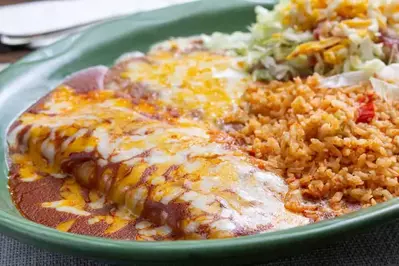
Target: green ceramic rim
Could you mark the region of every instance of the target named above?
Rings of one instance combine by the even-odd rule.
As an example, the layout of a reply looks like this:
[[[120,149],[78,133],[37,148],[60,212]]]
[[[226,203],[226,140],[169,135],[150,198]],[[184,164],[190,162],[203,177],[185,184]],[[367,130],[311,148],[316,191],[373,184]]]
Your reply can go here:
[[[197,260],[223,258],[235,259],[244,255],[259,254],[263,253],[267,256],[273,252],[295,248],[299,245],[305,245],[341,235],[398,217],[399,217],[399,200],[395,199],[382,204],[334,219],[296,228],[251,236],[222,240],[208,240],[165,242],[142,242],[113,240],[65,233],[31,222],[25,219],[0,210],[0,231],[19,240],[52,250],[112,260],[156,261]],[[233,12],[242,8],[252,8],[255,1],[269,7],[273,6],[273,1],[260,1],[228,0],[197,2],[131,16],[94,27],[85,33],[72,36],[56,44],[31,54],[10,67],[0,74],[0,92],[6,92],[7,85],[11,83],[16,75],[29,75],[29,72],[44,66],[48,67],[52,64],[63,64],[69,60],[77,60],[80,54],[76,51],[89,47],[92,40],[90,37],[110,29],[118,25],[128,25],[134,22],[137,30],[147,27],[159,27],[163,24],[196,15],[201,16],[205,14],[222,12]],[[111,32],[107,38],[111,40],[118,37]],[[2,175],[6,177],[6,169],[3,169]],[[97,38],[96,40],[106,41],[106,39]],[[187,14],[187,7],[192,11]]]

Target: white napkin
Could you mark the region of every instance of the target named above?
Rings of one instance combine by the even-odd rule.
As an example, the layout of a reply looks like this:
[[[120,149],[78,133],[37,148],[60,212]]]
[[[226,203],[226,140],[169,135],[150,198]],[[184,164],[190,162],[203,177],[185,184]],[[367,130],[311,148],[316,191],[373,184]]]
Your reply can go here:
[[[0,34],[11,36],[21,36],[41,34],[63,29],[96,21],[137,12],[150,10],[165,7],[170,5],[188,2],[193,0],[65,0],[63,1],[43,1],[0,7]]]

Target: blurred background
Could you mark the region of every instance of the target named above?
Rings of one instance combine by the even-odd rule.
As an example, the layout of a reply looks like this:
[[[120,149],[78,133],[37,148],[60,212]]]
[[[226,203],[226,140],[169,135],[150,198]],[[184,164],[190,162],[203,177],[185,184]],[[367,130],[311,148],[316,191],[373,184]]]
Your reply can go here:
[[[5,64],[16,59],[24,54],[24,52],[17,51],[13,51],[11,48],[7,47],[0,43],[0,71],[5,65]],[[29,2],[30,1],[18,0],[0,0],[0,9],[1,9],[6,6],[25,2]]]
[[[126,15],[160,8],[181,3],[188,2],[194,0],[32,0],[0,0],[0,71],[26,54],[30,52],[50,44],[72,33],[80,31],[99,23]]]

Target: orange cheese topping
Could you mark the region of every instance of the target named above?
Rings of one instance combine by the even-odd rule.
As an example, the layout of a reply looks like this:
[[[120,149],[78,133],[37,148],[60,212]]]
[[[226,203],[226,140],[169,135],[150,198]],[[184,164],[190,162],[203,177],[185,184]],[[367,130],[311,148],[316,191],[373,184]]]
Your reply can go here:
[[[166,236],[173,234],[189,238],[219,238],[254,232],[271,227],[276,228],[306,223],[307,219],[290,213],[283,208],[282,196],[288,189],[281,179],[272,173],[260,169],[261,163],[249,157],[234,146],[231,139],[227,134],[209,129],[205,124],[180,118],[154,119],[149,117],[147,105],[135,104],[108,91],[97,91],[84,95],[75,93],[72,89],[62,87],[50,96],[49,102],[61,103],[59,97],[72,106],[61,110],[53,110],[45,103],[41,111],[23,114],[19,120],[20,126],[13,129],[8,140],[11,149],[15,151],[16,163],[21,165],[19,174],[22,180],[27,180],[32,173],[44,173],[60,177],[75,176],[65,180],[59,192],[61,200],[41,203],[43,207],[79,216],[88,216],[88,223],[95,224],[103,221],[108,225],[104,235],[112,234],[125,228],[132,219],[140,218],[158,226],[147,230],[140,229],[146,238],[156,235]],[[127,217],[113,214],[92,216],[91,211],[105,203],[102,194],[109,201],[128,210]],[[83,197],[81,185],[99,192],[89,192],[88,199]],[[74,222],[59,225],[60,230],[67,230]],[[286,221],[274,224],[276,219]],[[74,107],[72,103],[77,103],[79,108]]]
[[[132,238],[139,240],[226,238],[310,223],[308,219],[291,213],[284,208],[283,197],[288,188],[280,178],[271,172],[264,170],[265,166],[262,162],[250,157],[234,145],[234,140],[228,135],[215,129],[214,124],[235,112],[249,79],[237,70],[235,62],[227,56],[201,52],[175,54],[169,51],[154,51],[144,60],[135,60],[123,63],[125,67],[119,77],[129,82],[122,88],[78,92],[67,86],[60,86],[29,111],[24,113],[10,131],[7,139],[14,171],[12,175],[21,181],[35,183],[50,177],[62,181],[56,200],[44,200],[40,206],[47,211],[53,211],[69,215],[56,226],[61,231],[76,232],[83,225],[89,229],[87,233],[113,237],[126,230],[134,231]],[[156,95],[153,99],[140,98],[141,89]],[[146,86],[130,91],[138,83]],[[171,108],[178,109],[179,115],[169,112]],[[200,116],[192,115],[199,111]]]
[[[126,65],[120,77],[131,82],[141,82],[147,84],[150,90],[158,94],[159,98],[157,102],[158,105],[170,105],[186,113],[190,111],[198,111],[202,113],[204,119],[212,121],[219,119],[236,110],[247,83],[250,81],[248,77],[239,65],[237,60],[227,56],[215,54],[208,52],[196,52],[185,54],[177,54],[167,51],[154,51],[146,57],[146,60],[133,60]]]

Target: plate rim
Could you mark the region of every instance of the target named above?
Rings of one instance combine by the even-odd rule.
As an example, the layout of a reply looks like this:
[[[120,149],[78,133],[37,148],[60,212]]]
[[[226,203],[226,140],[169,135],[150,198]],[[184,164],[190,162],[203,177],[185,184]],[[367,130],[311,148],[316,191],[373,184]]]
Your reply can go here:
[[[215,240],[197,240],[150,242],[116,240],[66,233],[32,222],[22,217],[16,217],[0,209],[0,232],[18,239],[24,242],[33,243],[51,250],[83,255],[91,257],[141,261],[170,261],[197,258],[204,259],[234,257],[242,256],[243,254],[260,253],[265,250],[274,250],[294,244],[314,241],[335,236],[372,225],[384,220],[389,220],[399,217],[399,199],[397,198],[381,204],[330,220],[284,230],[236,238]],[[7,68],[0,73],[0,84],[11,82],[15,74],[23,69],[27,70],[32,69],[44,62],[64,56],[71,51],[66,52],[65,47],[76,49],[81,41],[85,42],[84,37],[92,32],[97,31],[115,21],[124,20],[134,21],[139,20],[146,16],[150,16],[161,10],[176,10],[184,6],[190,6],[198,8],[194,13],[204,12],[211,8],[215,11],[226,11],[230,9],[259,4],[260,0],[219,0],[216,6],[214,1],[210,0],[199,2],[193,2],[152,11],[131,15],[95,26],[81,33],[66,38],[50,46],[30,54]],[[270,6],[276,3],[272,0],[261,1],[262,3]],[[0,92],[4,90],[6,86],[0,85]],[[164,19],[158,23],[165,23]]]

